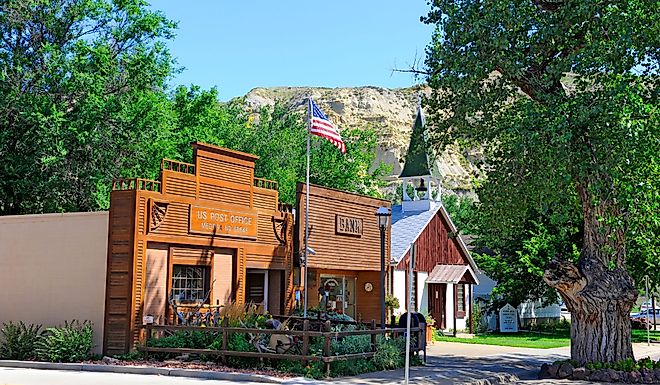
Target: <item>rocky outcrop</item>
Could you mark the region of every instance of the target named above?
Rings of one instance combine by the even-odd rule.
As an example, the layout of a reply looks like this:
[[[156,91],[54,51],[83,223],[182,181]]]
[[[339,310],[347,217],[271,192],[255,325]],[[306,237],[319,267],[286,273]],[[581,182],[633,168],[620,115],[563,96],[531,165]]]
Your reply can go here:
[[[415,116],[417,103],[420,95],[429,90],[423,87],[389,89],[377,87],[331,88],[278,87],[274,88],[254,88],[245,97],[247,105],[255,112],[262,106],[274,104],[276,100],[282,101],[292,110],[304,111],[306,107],[306,97],[310,94],[332,121],[342,129],[371,127],[375,129],[379,136],[379,149],[377,162],[383,162],[392,166],[392,172],[388,179],[395,180],[401,171]],[[474,177],[478,176],[478,168],[474,165],[482,158],[479,151],[462,151],[455,147],[450,147],[436,157],[437,167],[442,177],[442,186],[461,194],[472,190]]]

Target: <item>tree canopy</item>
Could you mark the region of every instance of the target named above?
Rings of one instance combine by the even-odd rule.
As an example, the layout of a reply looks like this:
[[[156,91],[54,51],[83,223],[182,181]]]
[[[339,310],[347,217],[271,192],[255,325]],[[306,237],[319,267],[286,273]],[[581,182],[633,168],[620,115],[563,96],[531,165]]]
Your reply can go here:
[[[572,357],[578,361],[611,361],[632,357],[628,313],[637,295],[630,272],[658,275],[658,253],[660,181],[657,177],[660,148],[659,94],[660,18],[655,2],[643,0],[491,0],[434,0],[424,22],[436,25],[425,63],[432,94],[425,101],[431,112],[432,138],[439,146],[456,141],[465,146],[484,145],[486,178],[479,190],[479,237],[500,256],[499,262],[512,258],[532,276],[557,289],[573,314],[572,335]]]
[[[89,210],[99,206],[94,193],[98,189],[108,191],[109,177],[140,172],[151,156],[141,144],[148,142],[156,142],[171,116],[163,90],[174,65],[163,41],[173,36],[175,24],[158,12],[149,10],[143,0],[87,0],[83,1],[1,0],[0,5],[0,171],[0,214],[12,214],[80,210]]]
[[[160,12],[152,10],[144,0],[0,0],[0,215],[107,209],[112,179],[122,177],[158,178],[161,158],[191,160],[190,141],[200,141],[256,153],[260,158],[255,175],[279,181],[282,201],[293,203],[296,181],[304,180],[305,128],[301,114],[290,113],[281,105],[263,108],[259,120],[248,114],[240,100],[219,104],[217,92],[193,86],[171,89],[167,84],[177,69],[166,42],[174,37],[176,24]],[[376,195],[380,170],[371,170],[375,146],[373,130],[344,130],[348,143],[348,155],[343,157],[322,141],[314,142],[312,181],[323,185]]]

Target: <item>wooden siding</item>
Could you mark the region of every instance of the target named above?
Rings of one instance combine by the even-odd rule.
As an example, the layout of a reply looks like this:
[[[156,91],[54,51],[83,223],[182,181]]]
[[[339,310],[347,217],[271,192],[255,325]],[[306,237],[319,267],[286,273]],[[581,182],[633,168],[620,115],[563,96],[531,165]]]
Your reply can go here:
[[[277,210],[278,200],[278,195],[276,190],[272,190],[254,187],[254,195],[253,202],[255,208],[260,209],[275,211]]]
[[[199,261],[203,261],[208,260],[213,257],[215,251],[207,248],[174,247],[171,247],[170,252],[170,256],[174,264],[195,264]]]
[[[369,270],[380,271],[380,232],[375,212],[377,208],[382,206],[391,207],[391,203],[387,201],[315,186],[311,186],[310,193],[309,222],[310,226],[309,246],[317,253],[309,256],[309,268],[334,269]],[[361,236],[337,234],[335,230],[336,214],[362,219],[363,229]],[[296,250],[304,250],[305,216],[305,201],[304,184],[298,184],[297,200],[298,225]],[[387,228],[385,243],[385,256],[389,255],[390,243],[390,227]]]
[[[213,159],[204,154],[198,154],[199,158],[199,173],[200,177],[204,177],[241,184],[252,185],[253,181],[252,172],[252,168],[220,159]]]
[[[420,235],[415,243],[417,251],[415,271],[422,272],[431,272],[437,264],[466,265],[470,264],[468,260],[461,250],[458,239],[449,237],[450,227],[443,217],[439,210]],[[396,267],[399,271],[407,269],[410,252],[408,252]]]
[[[106,283],[106,293],[104,325],[103,351],[107,354],[121,354],[129,349],[130,343],[131,320],[133,267],[135,211],[135,201],[136,195],[135,191],[112,191],[110,199],[112,209],[109,216],[109,228],[108,265]]]
[[[113,183],[110,214],[104,346],[105,354],[120,354],[128,352],[139,342],[141,325],[145,306],[162,303],[162,299],[150,297],[148,277],[156,276],[147,269],[164,264],[147,264],[147,243],[161,244],[167,251],[165,286],[161,282],[158,290],[170,291],[172,262],[209,265],[214,276],[222,273],[215,270],[214,249],[222,249],[230,259],[217,266],[232,266],[232,274],[220,276],[238,304],[245,300],[245,273],[247,266],[254,264],[283,271],[285,285],[283,289],[285,311],[290,312],[293,307],[292,265],[294,219],[292,214],[278,211],[276,182],[254,179],[254,162],[257,158],[251,155],[207,145],[195,143],[193,147],[195,156],[194,165],[168,160],[162,161],[161,181],[123,180]],[[189,232],[190,205],[229,212],[257,214],[257,239],[193,233]]]
[[[194,175],[187,174],[179,172],[167,170],[162,170],[162,177],[165,194],[170,194],[188,197],[195,198],[197,189],[196,180]]]
[[[200,199],[224,203],[239,205],[243,205],[250,200],[250,191],[248,190],[244,191],[232,189],[232,188],[205,183],[200,183],[199,194]]]
[[[377,320],[375,322],[380,323],[380,271],[366,271],[364,272],[359,272],[357,277],[356,298],[357,312],[356,316],[363,321]],[[370,292],[366,292],[364,288],[366,282],[372,283],[374,289]]]

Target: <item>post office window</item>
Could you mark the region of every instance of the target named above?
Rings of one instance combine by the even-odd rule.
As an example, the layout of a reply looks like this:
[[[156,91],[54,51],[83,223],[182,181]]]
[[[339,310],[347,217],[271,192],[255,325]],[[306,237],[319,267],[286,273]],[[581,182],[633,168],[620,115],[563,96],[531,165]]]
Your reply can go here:
[[[172,275],[172,292],[173,298],[181,303],[198,303],[206,299],[208,303],[207,293],[209,292],[210,270],[208,266],[174,265]]]

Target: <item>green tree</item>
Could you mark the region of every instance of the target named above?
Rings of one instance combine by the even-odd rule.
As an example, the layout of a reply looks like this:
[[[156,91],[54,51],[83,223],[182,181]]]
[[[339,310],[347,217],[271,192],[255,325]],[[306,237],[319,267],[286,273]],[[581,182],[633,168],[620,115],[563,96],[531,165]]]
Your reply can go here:
[[[111,179],[118,176],[136,176],[152,168],[154,146],[144,147],[144,143],[158,143],[166,137],[172,115],[164,90],[166,80],[172,71],[172,62],[163,41],[170,38],[175,25],[160,13],[149,9],[143,0],[0,0],[0,165],[0,215],[97,209],[107,204],[107,195]]]
[[[658,108],[658,65],[660,57],[660,17],[655,2],[646,0],[491,0],[434,0],[425,22],[436,25],[425,63],[432,94],[425,101],[432,113],[430,119],[436,128],[431,136],[438,144],[457,141],[464,146],[484,144],[488,176],[480,193],[479,213],[490,227],[486,234],[497,252],[534,262],[537,270],[530,271],[557,290],[572,314],[571,357],[581,363],[597,361],[612,362],[632,357],[629,312],[638,294],[628,268],[635,272],[657,266],[659,181],[657,175],[660,150]],[[508,249],[506,244],[516,239],[522,240]]]

